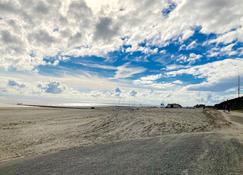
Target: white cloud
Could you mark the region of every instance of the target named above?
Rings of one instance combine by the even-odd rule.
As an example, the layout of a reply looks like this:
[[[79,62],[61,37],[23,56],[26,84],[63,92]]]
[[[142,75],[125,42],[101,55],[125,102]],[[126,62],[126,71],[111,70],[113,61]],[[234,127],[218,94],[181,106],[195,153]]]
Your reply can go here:
[[[235,30],[224,33],[215,39],[210,41],[210,43],[223,43],[228,44],[236,40],[242,42],[243,40],[243,27],[241,26],[239,27]],[[241,24],[243,23],[243,19],[242,16],[239,22],[241,22]]]
[[[183,74],[190,74],[196,76],[200,78],[207,78],[210,80],[215,78],[216,79],[224,78],[225,76],[224,72],[227,70],[227,77],[233,76],[237,75],[237,72],[238,68],[242,67],[243,63],[243,60],[241,59],[225,59],[227,60],[218,61],[211,63],[206,64],[192,67],[187,69],[183,69],[175,71],[173,71],[166,73],[169,75],[174,75],[172,76]],[[243,70],[239,69],[243,74]]]
[[[189,84],[188,89],[192,90],[203,91],[223,91],[227,90],[231,88],[236,88],[238,72],[238,70],[240,75],[243,75],[243,69],[240,68],[243,67],[243,60],[241,59],[225,59],[227,60],[219,61],[202,65],[196,66],[190,68],[173,71],[166,73],[170,76],[174,76],[184,74],[189,74],[194,76],[198,78],[205,78],[206,80],[199,84],[194,85],[190,85]]]
[[[234,47],[236,43],[232,43],[222,47],[215,47],[211,49],[207,52],[207,56],[210,57],[214,57],[225,56],[225,55],[229,56],[238,55],[242,55],[242,48],[235,49],[232,47]]]
[[[88,63],[78,63],[78,64],[92,68],[95,68],[109,70],[117,70],[117,67],[113,66],[98,64],[92,63],[94,64]]]
[[[27,75],[21,74],[18,75],[14,74],[13,75],[9,74],[7,75],[1,72],[0,81],[0,87],[1,101],[7,103],[7,102],[12,104],[19,102],[39,104],[55,104],[76,102],[77,103],[82,102],[95,103],[111,103],[115,104],[119,102],[126,104],[131,100],[130,92],[134,91],[137,92],[136,97],[133,99],[135,104],[150,104],[171,103],[176,102],[185,105],[193,105],[197,103],[202,103],[213,104],[222,100],[233,97],[231,91],[216,92],[198,91],[195,88],[186,86],[182,82],[177,80],[170,83],[163,82],[159,83],[154,82],[148,85],[137,84],[132,81],[123,82],[121,81],[116,83],[109,80],[93,77],[72,76],[68,75],[63,77],[48,77],[35,74],[31,77]],[[46,87],[53,82],[58,82],[58,87],[62,87],[62,92],[58,94],[56,93],[48,93],[44,90],[37,85],[41,84]],[[9,88],[8,85],[9,80],[13,81],[24,88]],[[209,100],[208,97],[212,97]]]
[[[177,84],[180,85],[184,83],[181,81],[181,80],[177,80],[173,82],[173,84]]]
[[[183,65],[171,64],[172,65],[168,65],[166,68],[167,71],[171,71],[181,69],[189,68],[191,66],[187,65]]]
[[[133,90],[128,94],[131,96],[135,97],[138,93],[134,90]]]
[[[139,78],[141,79],[139,80],[146,81],[154,81],[159,79],[164,75],[160,74],[155,74],[157,75],[151,75]]]
[[[197,44],[196,41],[192,41],[186,48],[187,50],[195,48]]]
[[[140,86],[155,88],[159,88],[157,87],[161,88],[163,86],[164,88],[165,84],[163,83],[157,83],[156,81],[163,77],[163,74],[154,74],[156,75],[151,75],[142,77],[136,80],[134,80],[134,84]]]
[[[202,59],[202,55],[197,54],[193,53],[190,53],[188,60],[190,62],[195,62],[195,61],[200,59],[201,57]]]
[[[202,31],[206,33],[212,33],[221,34],[216,42],[229,42],[234,39],[242,41],[242,28],[243,4],[241,0],[206,0],[202,1],[186,0],[174,0],[177,6],[173,12],[167,17],[161,16],[161,10],[167,7],[170,1],[150,0],[142,0],[144,1],[132,0],[127,1],[109,0],[102,1],[94,0],[77,0],[79,1],[65,0],[61,1],[57,0],[50,1],[46,0],[38,0],[34,1],[26,0],[18,0],[12,1],[8,0],[0,1],[0,11],[1,15],[0,26],[0,43],[1,47],[0,52],[0,66],[7,69],[13,67],[22,70],[31,70],[38,65],[43,63],[43,57],[55,55],[58,53],[67,54],[76,56],[93,54],[98,55],[104,55],[108,52],[117,49],[125,42],[134,46],[145,39],[152,44],[163,44],[169,39],[181,35],[183,40],[189,38],[193,33],[192,28],[196,26],[202,26]],[[33,51],[36,53],[34,57],[29,56]],[[121,40],[122,37],[128,37],[126,41]],[[234,28],[238,29],[231,31]]]
[[[130,64],[124,64],[124,65],[117,67],[117,69],[116,73],[114,77],[116,79],[120,79],[132,77],[134,75],[141,73],[145,71],[145,68],[139,67],[132,67],[128,65]]]
[[[185,30],[187,31],[184,31],[182,36],[182,40],[186,40],[194,34],[194,31],[190,30]]]
[[[55,82],[42,83],[38,84],[38,88],[40,88],[43,92],[48,93],[55,94],[59,94],[63,93],[63,91],[67,88],[59,82],[57,82],[53,81]]]
[[[191,64],[192,63],[194,63],[201,58],[202,58],[202,55],[197,54],[193,53],[189,53],[191,54],[188,56],[183,55],[179,56],[180,57],[176,60],[182,63],[185,62],[187,62]]]
[[[148,55],[152,54],[151,55],[158,53],[158,48],[153,49],[145,47],[139,47],[139,48],[135,50],[140,51],[141,51],[145,54],[150,54]]]
[[[115,96],[120,96],[122,92],[120,89],[121,88],[116,88],[114,91]]]
[[[158,90],[162,91],[161,90],[165,92],[170,93],[171,90],[175,91],[179,90],[182,86],[180,86],[184,83],[182,81],[178,80],[171,82],[158,82],[157,80],[161,79],[162,78],[166,76],[162,74],[154,74],[156,75],[151,75],[143,77],[137,80],[134,80],[134,84],[139,87],[146,89]]]
[[[22,89],[20,88],[25,88],[25,84],[20,83],[14,80],[9,80],[8,83],[8,87],[13,88]]]

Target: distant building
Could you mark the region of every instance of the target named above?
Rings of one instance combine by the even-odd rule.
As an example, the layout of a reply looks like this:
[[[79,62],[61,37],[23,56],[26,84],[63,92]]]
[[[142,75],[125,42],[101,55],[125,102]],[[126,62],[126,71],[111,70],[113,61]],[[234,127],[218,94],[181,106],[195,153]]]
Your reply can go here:
[[[206,107],[206,105],[202,104],[198,104],[193,107],[195,108],[201,108],[205,109]]]
[[[178,104],[172,103],[174,104],[169,104],[165,107],[168,108],[181,108],[183,107],[179,104]]]
[[[162,102],[160,105],[160,108],[165,108],[165,106]]]

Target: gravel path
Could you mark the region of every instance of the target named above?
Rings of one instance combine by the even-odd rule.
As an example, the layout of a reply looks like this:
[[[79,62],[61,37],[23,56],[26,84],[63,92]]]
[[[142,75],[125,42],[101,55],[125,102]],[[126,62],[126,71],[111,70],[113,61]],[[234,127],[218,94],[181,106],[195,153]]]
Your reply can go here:
[[[231,112],[231,120],[232,120],[243,125],[243,113],[241,112]]]
[[[35,175],[68,174],[77,175],[81,174],[90,175],[96,174],[98,175],[117,174],[124,174],[128,175],[133,174],[162,174],[175,175],[179,174],[202,175],[218,175],[227,174],[239,175],[243,173],[243,168],[242,164],[243,156],[243,147],[237,140],[230,138],[224,138],[222,134],[199,133],[197,134],[182,134],[170,136],[156,137],[157,138],[128,141],[94,146],[89,147],[72,149],[36,158],[15,163],[1,168],[0,170],[0,174],[5,175],[13,175],[17,174],[26,175]]]

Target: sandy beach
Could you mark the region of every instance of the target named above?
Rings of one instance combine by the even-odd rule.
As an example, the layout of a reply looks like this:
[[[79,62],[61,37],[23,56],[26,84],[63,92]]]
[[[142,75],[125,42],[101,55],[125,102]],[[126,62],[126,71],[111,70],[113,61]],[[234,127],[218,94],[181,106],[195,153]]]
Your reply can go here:
[[[0,108],[0,161],[2,162],[16,158],[39,155],[80,146],[87,146],[102,143],[108,143],[120,141],[147,138],[172,134],[202,132],[206,132],[214,130],[217,128],[227,127],[231,124],[225,120],[215,111],[205,111],[201,109],[171,109],[149,108],[110,107],[91,109],[59,109],[30,107],[26,108],[10,107]]]
[[[40,175],[44,174],[48,175],[55,174],[90,174],[94,175],[107,174],[189,174],[204,175],[229,174],[238,175],[243,173],[243,136],[242,113],[238,112],[227,112],[210,109],[172,109],[158,108],[104,107],[72,109],[65,108],[27,107],[2,107],[0,110],[0,174],[9,175],[21,174]]]

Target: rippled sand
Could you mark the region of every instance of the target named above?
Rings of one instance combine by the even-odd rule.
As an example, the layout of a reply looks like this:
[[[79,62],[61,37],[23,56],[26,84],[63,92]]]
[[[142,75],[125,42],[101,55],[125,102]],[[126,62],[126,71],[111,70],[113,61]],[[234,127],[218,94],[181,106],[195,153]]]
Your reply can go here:
[[[0,162],[16,158],[42,154],[70,148],[83,145],[91,145],[99,143],[106,143],[124,140],[129,140],[152,137],[170,134],[210,131],[220,127],[226,127],[231,124],[223,119],[217,111],[205,111],[201,109],[171,109],[149,108],[110,107],[90,109],[59,109],[30,107],[26,108],[8,107],[2,107],[0,110]]]

